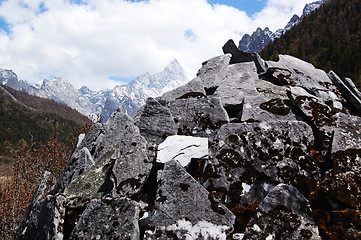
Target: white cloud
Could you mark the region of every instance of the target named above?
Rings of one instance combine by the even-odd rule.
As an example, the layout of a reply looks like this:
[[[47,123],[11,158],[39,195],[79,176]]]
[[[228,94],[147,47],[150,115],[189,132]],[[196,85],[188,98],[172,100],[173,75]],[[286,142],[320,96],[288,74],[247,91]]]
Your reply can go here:
[[[53,75],[61,76],[69,81],[77,87],[86,85],[93,89],[108,88],[116,84],[110,77],[131,78],[147,72],[153,73],[161,71],[173,58],[177,58],[184,66],[194,72],[201,66],[201,62],[211,57],[222,54],[222,46],[229,39],[234,39],[236,43],[244,33],[250,33],[258,26],[270,26],[272,30],[283,27],[295,11],[301,11],[305,3],[310,2],[305,0],[269,0],[266,8],[251,18],[244,12],[231,7],[220,5],[211,6],[206,0],[155,0],[136,2],[121,0],[86,0],[87,4],[73,4],[68,0],[8,0],[0,5],[0,15],[10,24],[11,34],[0,33],[0,68],[12,69],[23,79],[34,82]],[[48,11],[43,12],[44,7]]]

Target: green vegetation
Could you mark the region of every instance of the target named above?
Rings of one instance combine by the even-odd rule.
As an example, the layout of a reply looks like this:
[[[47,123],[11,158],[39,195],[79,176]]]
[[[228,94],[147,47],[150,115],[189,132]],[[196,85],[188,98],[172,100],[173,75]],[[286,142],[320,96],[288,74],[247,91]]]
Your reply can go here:
[[[360,12],[361,0],[331,0],[307,16],[297,25],[287,32],[280,38],[269,44],[260,52],[261,56],[265,59],[278,60],[278,54],[288,54],[299,58],[311,63],[317,67],[326,71],[333,70],[342,78],[346,77],[350,77],[360,89],[361,85],[361,16]]]
[[[19,102],[16,102],[6,94],[4,90],[0,88],[0,164],[11,161],[12,155],[22,148],[39,144],[40,142],[47,143],[52,137],[56,137],[61,143],[68,144],[70,133],[79,131],[84,126],[90,123],[89,119],[72,109],[68,107],[50,100],[43,98],[32,96],[23,92],[16,91],[12,89],[3,87],[7,91],[11,93]]]

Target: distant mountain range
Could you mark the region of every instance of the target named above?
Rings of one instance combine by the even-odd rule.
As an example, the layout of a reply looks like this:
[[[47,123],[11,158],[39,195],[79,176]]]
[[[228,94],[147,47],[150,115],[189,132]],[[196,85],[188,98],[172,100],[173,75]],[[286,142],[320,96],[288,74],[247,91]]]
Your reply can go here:
[[[81,113],[87,116],[97,115],[100,114],[105,122],[118,107],[126,114],[131,114],[138,108],[143,105],[148,97],[157,97],[168,91],[185,84],[190,80],[190,76],[175,58],[162,72],[152,75],[147,73],[136,78],[128,84],[117,86],[111,90],[91,91],[88,87],[84,86],[79,89],[75,89],[68,81],[57,77],[51,80],[45,80],[40,84],[31,85],[24,81],[19,80],[16,74],[10,70],[0,69],[0,84],[4,85],[19,91],[23,91],[36,96],[45,97],[66,105],[77,110]]]
[[[312,3],[306,4],[303,10],[303,13],[301,17],[295,14],[283,29],[279,29],[275,32],[270,31],[268,27],[264,28],[265,29],[258,28],[251,35],[247,34],[243,35],[242,39],[239,42],[239,49],[246,52],[258,52],[264,48],[270,41],[274,41],[277,38],[281,37],[285,32],[289,30],[302,19],[302,18],[322,5],[326,0],[321,0]]]

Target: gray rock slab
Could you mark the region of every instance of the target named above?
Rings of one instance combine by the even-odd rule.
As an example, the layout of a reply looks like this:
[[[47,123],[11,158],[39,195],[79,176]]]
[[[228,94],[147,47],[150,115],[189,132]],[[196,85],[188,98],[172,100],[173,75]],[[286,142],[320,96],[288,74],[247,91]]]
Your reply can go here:
[[[210,89],[218,87],[221,83],[224,78],[226,73],[227,67],[231,58],[230,54],[226,54],[216,57],[212,58],[202,63],[202,67],[198,70],[197,76],[202,80],[203,84],[206,89]]]
[[[97,199],[90,201],[86,208],[79,219],[70,236],[69,239],[121,239],[138,240],[140,235],[138,223],[139,217],[139,205],[137,202],[123,198],[121,199],[99,200]]]
[[[351,208],[356,209],[359,203],[359,200],[361,196],[357,186],[361,186],[361,118],[356,116],[348,115],[340,113],[337,120],[332,144],[331,155],[333,164],[333,168],[327,172],[324,180],[323,189],[327,196],[335,203],[341,203]]]
[[[202,186],[176,161],[173,160],[166,163],[161,175],[154,209],[151,218],[151,225],[155,226],[154,232],[148,232],[150,239],[159,239],[157,237],[165,236],[170,233],[180,238],[187,235],[196,237],[192,239],[226,239],[227,232],[232,230],[235,218],[233,214],[225,207],[221,204],[215,201],[210,193]]]
[[[169,109],[161,105],[159,102],[152,98],[148,98],[144,106],[141,114],[135,124],[139,129],[142,136],[144,136],[148,143],[148,145],[151,144],[157,145],[161,142],[165,140],[169,136],[177,134],[177,128]]]
[[[197,77],[192,80],[186,84],[175,89],[171,91],[165,93],[160,97],[156,99],[159,99],[169,101],[174,100],[181,97],[187,95],[185,94],[194,95],[196,94],[201,95],[206,95],[205,88],[205,86],[203,82],[200,77]]]
[[[294,240],[303,239],[311,239],[313,240],[320,239],[318,228],[313,218],[313,214],[308,201],[296,188],[285,184],[279,184],[272,190],[260,204],[255,215],[248,224],[246,229],[244,239],[290,239]]]
[[[279,84],[283,85],[300,86],[311,91],[318,90],[318,89],[325,90],[330,90],[332,87],[332,83],[325,72],[323,70],[317,69],[311,64],[303,61],[297,58],[287,55],[279,55],[279,62],[267,61],[266,63],[268,67],[267,72],[274,76],[278,83]]]
[[[192,98],[181,99],[177,99],[170,102],[169,107],[171,113],[177,126],[179,135],[187,135],[205,137],[215,133],[215,130],[224,124],[229,122],[229,118],[227,113],[223,107],[219,98],[214,98],[199,97],[195,98],[191,97]]]
[[[232,105],[237,105],[242,104],[245,96],[258,96],[258,93],[255,86],[255,80],[258,79],[258,76],[255,64],[252,61],[247,63],[239,63],[228,66],[225,76],[223,80],[220,85],[215,92],[214,95],[220,97],[222,102],[223,106]]]
[[[257,97],[246,97],[243,105],[241,121],[249,122],[253,121],[260,122],[283,121],[296,121],[297,119],[296,115],[292,111],[286,104],[286,100],[280,98],[274,97],[273,98],[269,97],[263,97],[259,96]]]
[[[339,90],[342,94],[345,99],[352,105],[359,115],[360,113],[361,115],[361,100],[353,90],[348,87],[347,86],[337,75],[337,74],[332,71],[331,70],[328,74],[329,77]]]
[[[330,144],[335,124],[335,118],[333,117],[331,108],[322,101],[307,92],[304,88],[298,87],[290,87],[289,97],[294,106],[298,108],[302,112],[304,116],[311,125],[313,125],[319,137],[322,141],[325,148],[327,148]]]
[[[230,63],[232,64],[246,62],[252,62],[256,65],[257,71],[258,73],[262,73],[266,71],[266,68],[264,62],[258,54],[259,53],[249,53],[241,51],[235,44],[233,40],[229,40],[222,48],[224,53],[227,54],[227,53],[232,55],[232,57]]]
[[[354,93],[357,98],[361,99],[361,93],[355,85],[353,81],[351,81],[353,80],[349,78],[345,78],[344,81],[345,85]]]
[[[226,206],[237,206],[241,203],[242,193],[244,189],[243,184],[251,185],[256,182],[280,183],[284,183],[292,185],[296,187],[303,193],[307,195],[317,184],[321,177],[320,170],[317,164],[312,157],[311,149],[313,145],[314,141],[312,129],[304,122],[286,122],[233,123],[227,124],[222,126],[211,146],[216,159],[213,164],[211,161],[205,168],[204,175],[205,181],[204,186],[210,191],[216,191],[220,199],[224,199]]]

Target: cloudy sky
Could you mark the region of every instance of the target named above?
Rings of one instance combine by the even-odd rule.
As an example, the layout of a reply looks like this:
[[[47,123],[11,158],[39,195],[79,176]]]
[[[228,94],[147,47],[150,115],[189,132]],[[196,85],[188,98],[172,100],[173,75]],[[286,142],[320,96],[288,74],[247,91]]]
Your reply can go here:
[[[222,54],[222,46],[229,38],[238,43],[244,33],[252,33],[258,26],[263,28],[267,26],[273,31],[284,27],[293,14],[300,15],[305,4],[313,0],[168,0],[135,0],[131,1],[121,0],[0,0],[0,68],[13,70],[19,78],[34,83],[57,75],[69,81],[77,88],[85,85],[95,90],[110,88],[123,81],[127,82],[135,77],[148,72],[152,74],[160,72],[174,57],[193,74],[201,67],[201,63],[211,57]]]

